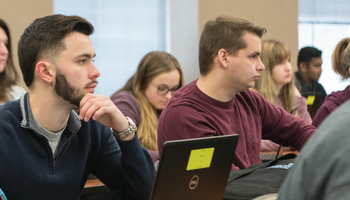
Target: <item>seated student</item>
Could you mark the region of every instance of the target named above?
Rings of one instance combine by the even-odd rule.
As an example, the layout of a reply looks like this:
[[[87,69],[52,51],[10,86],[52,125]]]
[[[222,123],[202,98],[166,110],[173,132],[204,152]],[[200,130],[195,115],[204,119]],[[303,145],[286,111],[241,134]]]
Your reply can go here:
[[[323,52],[313,47],[305,47],[300,50],[298,56],[298,70],[295,74],[296,80],[296,85],[300,92],[305,98],[318,96],[318,100],[312,103],[318,104],[316,105],[310,106],[309,111],[312,119],[322,104],[327,94],[322,85],[318,81],[321,75],[322,71],[321,67],[323,62],[321,56]]]
[[[336,73],[340,74],[343,80],[348,80],[350,77],[350,38],[345,38],[339,42],[335,48],[332,56],[333,68]],[[350,87],[348,86],[342,91],[333,92],[327,96],[324,102],[314,117],[312,125],[316,126],[317,128],[326,117],[343,103],[349,99],[350,99]]]
[[[215,136],[233,134],[239,134],[239,139],[233,163],[232,170],[242,169],[261,162],[259,155],[261,139],[268,139],[285,146],[292,146],[300,149],[316,129],[312,125],[307,125],[304,121],[289,114],[281,108],[277,108],[255,92],[247,89],[253,87],[264,67],[260,59],[261,49],[261,37],[267,30],[242,19],[220,15],[216,20],[211,20],[207,22],[201,35],[199,47],[199,56],[200,78],[178,90],[160,116],[158,130],[158,147],[161,155],[164,142],[170,140]]]
[[[157,151],[157,133],[158,119],[160,114],[178,88],[183,87],[183,76],[181,68],[177,60],[169,53],[156,51],[147,54],[141,61],[136,72],[128,81],[124,87],[112,95],[111,99],[124,115],[130,117],[134,121],[138,128],[138,136],[141,144],[147,148],[148,150]]]
[[[18,78],[18,74],[13,64],[11,45],[11,39],[9,30],[7,24],[0,18],[0,105],[1,105],[8,101],[16,100],[21,96],[27,92],[21,87],[16,85],[16,82]]]
[[[300,152],[298,157],[295,161],[279,191],[278,200],[336,200],[346,200],[350,199],[350,157],[348,156],[350,151],[350,136],[349,132],[350,126],[349,122],[350,114],[350,101],[347,101],[329,115],[319,127],[314,135],[309,140]]]
[[[155,179],[155,168],[150,156],[145,148],[140,145],[136,132],[136,127],[132,121],[123,115],[108,97],[101,95],[93,94],[100,74],[93,62],[95,54],[89,35],[94,31],[93,26],[83,18],[75,16],[51,15],[37,19],[24,31],[19,42],[18,51],[19,61],[25,83],[29,87],[29,92],[16,101],[8,102],[0,107],[0,187],[8,199],[78,199],[90,172],[98,178],[120,199],[148,199]]]
[[[287,46],[281,42],[274,40],[262,41],[261,60],[266,69],[261,72],[259,79],[255,84],[253,88],[256,91],[268,101],[273,104],[286,110],[289,114],[294,106],[298,106],[297,111],[295,115],[306,122],[307,124],[311,124],[312,120],[307,110],[306,99],[300,95],[294,84],[294,79],[292,71],[292,67],[290,62],[291,52]],[[261,140],[261,151],[278,151],[279,145],[269,140]],[[290,150],[290,147],[285,149]]]

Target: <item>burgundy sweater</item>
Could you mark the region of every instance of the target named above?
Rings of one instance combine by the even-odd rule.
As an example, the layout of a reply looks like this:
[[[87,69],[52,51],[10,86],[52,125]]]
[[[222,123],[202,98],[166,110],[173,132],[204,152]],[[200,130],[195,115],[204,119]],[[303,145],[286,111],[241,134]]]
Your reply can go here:
[[[343,91],[332,92],[331,94],[326,97],[324,102],[317,112],[313,119],[312,125],[313,125],[316,127],[318,127],[325,118],[338,107],[349,99],[350,99],[350,90],[348,85]]]
[[[158,128],[158,148],[161,155],[164,141],[192,138],[215,136],[221,135],[236,134],[240,135],[233,162],[233,170],[242,169],[261,162],[259,155],[261,139],[269,139],[279,144],[286,146],[293,146],[299,150],[305,143],[315,130],[315,127],[308,125],[302,120],[294,117],[283,110],[274,106],[255,92],[248,90],[242,92],[235,95],[233,99],[227,102],[220,102],[208,96],[198,89],[196,84],[197,80],[178,90],[160,116]]]

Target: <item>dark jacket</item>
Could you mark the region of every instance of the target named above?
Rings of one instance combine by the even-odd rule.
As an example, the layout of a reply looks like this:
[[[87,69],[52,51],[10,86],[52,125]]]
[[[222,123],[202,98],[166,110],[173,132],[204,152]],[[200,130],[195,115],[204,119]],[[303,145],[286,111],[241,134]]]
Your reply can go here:
[[[139,143],[137,136],[129,141],[116,141],[110,129],[92,120],[88,122],[80,121],[76,112],[72,111],[69,118],[67,126],[62,135],[57,151],[54,156],[47,140],[40,132],[42,128],[34,118],[29,105],[28,93],[19,100],[7,103],[0,107],[0,187],[8,199],[53,199],[77,200],[90,173],[92,173],[111,189],[120,199],[148,199],[155,179],[155,168],[151,158],[145,149]],[[56,115],[52,113],[52,119]]]

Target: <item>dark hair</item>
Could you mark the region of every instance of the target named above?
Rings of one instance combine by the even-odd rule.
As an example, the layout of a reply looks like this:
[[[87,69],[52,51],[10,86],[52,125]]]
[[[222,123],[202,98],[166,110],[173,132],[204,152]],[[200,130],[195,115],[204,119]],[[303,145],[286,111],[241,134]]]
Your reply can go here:
[[[246,43],[242,37],[247,32],[255,34],[261,38],[263,34],[267,31],[266,29],[255,25],[248,21],[243,19],[226,16],[219,16],[215,20],[211,20],[206,23],[202,32],[199,45],[199,60],[200,74],[205,75],[210,72],[212,67],[213,61],[217,54],[220,49],[225,49],[230,55],[235,55],[237,51],[246,47]]]
[[[4,71],[0,73],[0,101],[1,101],[5,102],[9,100],[7,94],[7,90],[13,85],[15,85],[18,78],[19,77],[17,72],[14,66],[13,61],[12,55],[11,38],[8,26],[4,20],[0,19],[0,28],[2,28],[6,34],[8,38],[8,41],[6,47],[8,51],[8,56],[6,64]]]
[[[322,53],[323,52],[317,49],[318,48],[311,47],[307,46],[309,47],[305,47],[301,49],[300,49],[298,57],[298,69],[300,69],[300,63],[303,62],[304,62],[308,65],[312,59],[313,58],[321,57]]]
[[[35,66],[38,60],[42,58],[48,59],[53,62],[55,57],[61,53],[66,47],[63,40],[69,33],[74,32],[78,32],[83,34],[88,35],[92,34],[94,30],[92,24],[85,19],[81,17],[76,16],[54,15],[48,16],[36,19],[35,21],[26,28],[20,39],[18,46],[18,50],[19,62],[21,70],[23,75],[24,81],[28,87],[32,84],[34,78],[34,74]]]

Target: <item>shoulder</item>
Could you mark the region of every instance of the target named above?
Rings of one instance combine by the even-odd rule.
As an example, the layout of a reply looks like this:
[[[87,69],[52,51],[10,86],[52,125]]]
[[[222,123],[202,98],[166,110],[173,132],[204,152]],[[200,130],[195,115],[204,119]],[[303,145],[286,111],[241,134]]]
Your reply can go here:
[[[301,97],[301,93],[300,92],[296,86],[292,87],[294,88],[294,95],[297,97]]]
[[[24,90],[25,89],[21,87],[16,85],[14,85],[12,86],[11,87],[8,92],[8,95],[10,95],[10,99],[11,99],[15,100],[19,98],[24,94],[27,92]]]
[[[20,104],[19,100],[14,100],[16,101],[10,101],[6,103],[5,104],[0,106],[0,118],[1,122],[10,121],[18,121],[18,125],[19,124],[22,117],[20,106]],[[3,124],[4,123],[0,123],[1,124]]]
[[[136,100],[134,96],[133,96],[131,92],[127,91],[124,91],[116,93],[111,97],[112,101],[117,101],[130,100],[134,100],[134,101]]]
[[[131,92],[127,91],[123,91],[118,93],[117,93],[112,96],[111,98],[112,102],[118,106],[118,105],[123,104],[128,104],[132,106],[133,107],[137,107],[138,105],[137,99],[133,96]]]
[[[316,91],[317,89],[316,93],[317,91],[322,92],[326,94],[326,92],[323,86],[318,82],[316,82],[316,88],[317,86]]]

